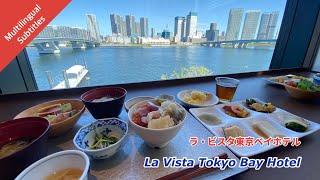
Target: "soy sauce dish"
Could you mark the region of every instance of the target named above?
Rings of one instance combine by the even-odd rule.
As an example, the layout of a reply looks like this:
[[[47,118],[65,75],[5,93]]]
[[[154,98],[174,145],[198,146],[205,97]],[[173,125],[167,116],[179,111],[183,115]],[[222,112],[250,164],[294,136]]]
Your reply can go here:
[[[125,138],[128,132],[128,127],[127,123],[119,119],[115,118],[109,118],[105,119],[100,119],[88,125],[81,128],[74,137],[73,142],[76,148],[84,152],[88,155],[95,159],[105,159],[110,157],[117,153],[121,148]]]

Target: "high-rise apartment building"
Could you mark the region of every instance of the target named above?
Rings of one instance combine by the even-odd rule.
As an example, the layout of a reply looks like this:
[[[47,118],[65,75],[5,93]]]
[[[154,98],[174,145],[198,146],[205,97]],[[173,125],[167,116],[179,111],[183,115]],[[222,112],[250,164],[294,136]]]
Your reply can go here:
[[[216,30],[217,28],[217,23],[210,23],[210,30]]]
[[[151,28],[151,36],[152,38],[156,38],[157,36],[155,29],[156,28]]]
[[[140,22],[139,24],[139,22],[135,22],[135,30],[134,34],[137,36],[141,36]]]
[[[256,38],[256,34],[259,21],[260,13],[260,11],[256,10],[250,10],[245,13],[244,25],[243,26],[241,37],[242,40],[251,40]]]
[[[218,41],[219,39],[219,30],[217,30],[217,24],[215,23],[211,23],[210,25],[210,29],[206,31],[206,37],[207,41]]]
[[[279,12],[277,11],[273,11],[275,12],[271,12],[271,13],[268,26],[267,33],[267,39],[274,39],[276,28],[277,23],[279,15]]]
[[[99,26],[95,15],[93,14],[86,14],[87,25],[87,29],[89,33],[89,37],[90,36],[95,40],[99,42],[101,41]]]
[[[171,35],[171,34],[169,30],[163,30],[162,34],[161,32],[161,37],[165,39],[170,39]]]
[[[227,41],[234,40],[238,40],[238,35],[239,37],[240,30],[243,14],[243,9],[241,8],[232,8],[234,9],[230,9],[226,33],[226,39]]]
[[[268,13],[263,13],[261,17],[260,23],[258,31],[257,39],[259,40],[274,39],[276,26],[277,24],[279,13],[277,10],[276,12]]]
[[[182,17],[178,16],[176,17],[175,18],[174,33],[175,40],[178,42],[182,41],[183,40],[185,36],[186,22],[185,17]]]
[[[126,26],[127,36],[131,36],[135,34],[136,28],[135,29],[136,24],[135,21],[135,17],[131,15],[127,15],[125,19],[126,19]]]
[[[141,18],[140,19],[140,26],[141,36],[144,37],[148,37],[149,35],[148,22],[148,18],[143,17]]]
[[[197,28],[197,13],[193,12],[191,12],[187,15],[186,22],[186,38],[190,38],[196,36]]]
[[[123,35],[123,21],[121,16],[120,15],[112,14],[111,13],[110,18],[111,26],[112,34],[119,35]]]

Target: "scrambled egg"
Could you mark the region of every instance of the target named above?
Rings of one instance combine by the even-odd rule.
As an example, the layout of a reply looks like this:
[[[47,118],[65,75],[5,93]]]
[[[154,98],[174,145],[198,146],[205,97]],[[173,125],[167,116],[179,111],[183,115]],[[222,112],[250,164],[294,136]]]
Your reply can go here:
[[[191,91],[191,93],[186,93],[188,94],[184,95],[183,100],[188,103],[191,104],[197,104],[199,105],[204,104],[204,103],[207,99],[207,95],[205,93],[198,91]]]

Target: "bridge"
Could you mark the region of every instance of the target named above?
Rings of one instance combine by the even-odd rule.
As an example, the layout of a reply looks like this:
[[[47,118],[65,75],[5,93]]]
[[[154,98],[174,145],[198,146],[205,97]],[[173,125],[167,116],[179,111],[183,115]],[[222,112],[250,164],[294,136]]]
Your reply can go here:
[[[247,48],[248,44],[253,43],[269,43],[271,44],[276,42],[276,39],[262,40],[258,40],[252,39],[254,40],[241,40],[223,41],[208,41],[200,43],[202,45],[200,46],[215,47],[220,48],[222,44],[228,45],[228,44],[232,46],[234,48]]]
[[[47,54],[60,53],[60,50],[59,43],[63,41],[64,42],[70,42],[73,49],[81,49],[92,48],[100,45],[99,44],[99,43],[91,38],[92,39],[84,38],[80,38],[60,37],[36,37],[32,42],[38,50],[39,54]]]

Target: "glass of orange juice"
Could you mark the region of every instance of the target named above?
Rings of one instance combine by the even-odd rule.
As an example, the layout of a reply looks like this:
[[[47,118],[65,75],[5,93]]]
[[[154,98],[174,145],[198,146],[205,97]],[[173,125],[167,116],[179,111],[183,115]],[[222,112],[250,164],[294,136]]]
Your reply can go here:
[[[215,77],[216,83],[216,94],[220,101],[220,102],[224,103],[231,102],[233,98],[240,81],[236,79],[227,77],[217,77],[216,79]]]

